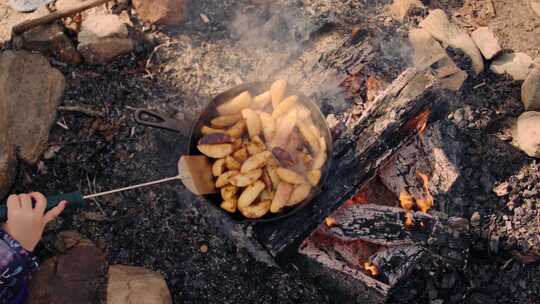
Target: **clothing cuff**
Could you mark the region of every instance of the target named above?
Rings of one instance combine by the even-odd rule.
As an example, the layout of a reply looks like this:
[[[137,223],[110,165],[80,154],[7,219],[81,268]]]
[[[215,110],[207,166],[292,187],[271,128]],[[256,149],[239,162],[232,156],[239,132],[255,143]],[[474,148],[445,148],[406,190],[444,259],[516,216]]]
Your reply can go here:
[[[10,235],[3,229],[0,229],[0,240],[4,241],[8,245],[24,262],[26,270],[29,273],[35,271],[38,267],[38,261],[36,257],[29,251],[23,248],[21,244]]]

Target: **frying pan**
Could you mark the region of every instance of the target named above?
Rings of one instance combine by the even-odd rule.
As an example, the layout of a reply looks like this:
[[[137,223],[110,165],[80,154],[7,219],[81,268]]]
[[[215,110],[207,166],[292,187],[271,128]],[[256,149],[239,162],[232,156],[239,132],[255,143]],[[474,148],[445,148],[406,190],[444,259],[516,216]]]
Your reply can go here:
[[[221,197],[218,193],[205,195],[201,195],[209,204],[228,216],[234,221],[239,223],[246,222],[268,222],[283,219],[296,213],[307,206],[317,194],[319,194],[328,174],[332,157],[332,141],[331,134],[325,119],[318,106],[307,97],[293,88],[288,88],[286,95],[297,95],[301,103],[311,111],[313,121],[321,131],[321,135],[325,138],[327,145],[327,160],[321,169],[322,173],[319,185],[313,189],[311,193],[300,205],[285,209],[279,214],[268,214],[261,218],[257,219],[247,219],[238,213],[228,213],[219,207],[222,201]],[[256,96],[265,92],[270,88],[272,82],[255,82],[242,84],[234,87],[214,97],[212,101],[206,106],[200,114],[191,130],[189,138],[189,145],[187,149],[187,155],[202,155],[197,148],[197,143],[202,136],[201,129],[204,125],[209,125],[211,119],[219,115],[215,109],[220,105],[245,91],[249,91],[252,96]],[[48,197],[47,210],[57,205],[63,200],[69,201],[71,206],[81,206],[81,203],[86,199],[152,185],[173,180],[182,179],[182,171],[181,167],[182,157],[179,162],[179,175],[174,177],[113,190],[84,196],[81,192],[74,192]],[[136,122],[143,125],[179,132],[185,131],[185,125],[180,121],[166,117],[152,111],[140,109],[136,111],[135,116]],[[5,217],[6,213],[5,206],[0,206],[0,218]]]

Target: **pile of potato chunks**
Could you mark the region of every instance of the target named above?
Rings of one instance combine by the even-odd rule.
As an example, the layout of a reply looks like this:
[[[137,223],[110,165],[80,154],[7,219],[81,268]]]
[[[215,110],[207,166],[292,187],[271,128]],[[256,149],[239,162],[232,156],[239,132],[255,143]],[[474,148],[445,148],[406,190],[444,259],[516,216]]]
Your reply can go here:
[[[327,155],[326,141],[322,131],[313,123],[311,111],[295,95],[285,96],[288,83],[284,80],[277,80],[271,86],[270,90],[253,98],[247,90],[216,108],[219,115],[210,121],[210,126],[203,126],[201,130],[203,136],[198,143],[197,149],[205,155],[216,160],[212,164],[212,173],[216,178],[215,186],[220,190],[223,201],[219,207],[233,214],[238,210],[244,217],[252,219],[260,218],[269,213],[280,213],[286,207],[296,206],[308,198],[313,188],[319,184]]]

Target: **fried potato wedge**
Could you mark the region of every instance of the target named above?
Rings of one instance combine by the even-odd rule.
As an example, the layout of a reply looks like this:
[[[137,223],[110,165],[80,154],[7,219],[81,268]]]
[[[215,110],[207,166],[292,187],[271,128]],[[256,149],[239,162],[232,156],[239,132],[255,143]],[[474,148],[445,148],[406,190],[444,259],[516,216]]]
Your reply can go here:
[[[270,91],[267,91],[253,98],[252,108],[258,110],[263,109],[266,105],[270,103],[271,99],[271,96]]]
[[[265,188],[265,184],[261,181],[256,181],[251,185],[245,188],[241,194],[238,200],[238,206],[241,208],[247,207],[255,201],[259,195]]]
[[[261,112],[260,111],[259,116],[261,123],[262,130],[264,137],[267,142],[271,140],[273,137],[276,131],[276,123],[273,117],[269,114],[265,112]]]
[[[327,150],[326,141],[324,137],[320,137],[319,139],[319,143],[320,149],[319,151],[316,155],[313,161],[312,166],[312,170],[314,170],[321,169],[326,161],[327,155]]]
[[[230,143],[234,142],[231,136],[225,133],[214,133],[203,136],[199,141],[198,144],[203,145],[209,145]]]
[[[220,205],[221,208],[226,211],[230,213],[235,213],[237,208],[237,202],[236,198],[232,198],[230,199],[224,200]]]
[[[242,163],[240,171],[243,174],[247,173],[256,169],[262,168],[266,165],[267,159],[271,157],[273,155],[268,151],[264,151],[250,157],[246,161]]]
[[[217,177],[224,173],[226,167],[225,164],[225,159],[219,159],[215,161],[212,166],[212,173],[214,177]]]
[[[239,187],[245,187],[257,181],[262,175],[262,169],[258,169],[242,174],[238,174],[229,179],[229,182],[233,185]]]
[[[276,81],[271,85],[270,92],[271,96],[271,100],[273,108],[277,108],[275,107],[284,99],[287,88],[287,81],[281,79]]]
[[[271,201],[269,200],[264,200],[239,209],[242,214],[243,215],[247,218],[252,219],[257,219],[262,217],[267,214],[270,209]]]
[[[211,120],[211,123],[212,127],[218,128],[222,128],[231,126],[238,122],[242,118],[241,114],[230,114],[232,115],[227,115],[219,116]]]
[[[286,146],[287,140],[297,123],[297,112],[295,108],[288,113],[280,119],[280,123],[278,123],[275,135],[272,140],[272,147],[279,146]]]
[[[248,154],[252,156],[253,155],[260,153],[266,150],[266,146],[264,142],[261,140],[259,136],[256,136],[250,139],[252,140],[248,142],[246,147],[248,151]]]
[[[291,109],[295,107],[298,101],[298,96],[294,95],[286,98],[275,107],[274,106],[274,111],[272,112],[272,116],[275,120],[276,119],[281,116],[287,114]]]
[[[306,179],[300,174],[292,170],[281,167],[279,167],[276,172],[279,177],[281,180],[291,184],[301,184],[306,182]]]
[[[241,138],[244,133],[246,129],[246,125],[245,121],[241,120],[239,121],[226,131],[228,135],[229,135],[234,138]]]
[[[290,184],[282,181],[278,185],[274,196],[272,202],[270,209],[271,214],[272,213],[276,213],[280,212],[287,203],[293,190],[293,185]]]
[[[231,178],[239,174],[239,171],[237,170],[230,170],[232,171],[228,171],[222,174],[217,178],[215,186],[217,187],[215,188],[220,188],[225,186],[229,184]]]
[[[297,105],[296,107],[298,111],[298,119],[301,121],[303,121],[310,118],[311,116],[311,112],[306,106],[302,105]]]
[[[300,121],[296,124],[300,132],[308,144],[310,149],[312,153],[317,154],[320,148],[319,141],[319,140],[315,133],[313,133],[312,129],[304,122]]]
[[[280,179],[278,175],[277,174],[277,167],[275,166],[268,166],[267,165],[266,170],[271,181],[273,186],[273,190],[274,188],[275,190],[280,182]]]
[[[225,159],[225,163],[228,170],[239,170],[242,164],[240,162],[230,155],[228,155]]]
[[[238,160],[239,162],[243,163],[249,156],[248,152],[246,147],[244,146],[236,151],[232,154],[234,158]]]
[[[305,184],[300,184],[295,187],[290,196],[286,204],[286,206],[291,207],[296,205],[300,203],[306,199],[309,195],[311,190],[311,185],[307,183],[303,183]]]
[[[204,136],[205,135],[216,133],[228,133],[225,130],[213,128],[208,126],[204,126],[201,128],[201,132]]]
[[[220,105],[216,109],[220,115],[227,115],[236,114],[240,112],[244,109],[249,107],[252,102],[252,97],[247,90],[232,99]]]
[[[262,129],[261,122],[259,116],[254,110],[250,109],[246,109],[242,110],[242,116],[246,122],[248,133],[251,138],[260,134]]]
[[[209,157],[218,159],[223,158],[232,153],[233,151],[233,145],[229,143],[230,144],[201,144],[197,145],[197,148],[200,152]]]
[[[238,190],[238,189],[236,186],[232,185],[229,185],[222,187],[221,190],[220,190],[222,198],[225,200],[229,200],[234,198],[236,201],[236,194]]]
[[[241,138],[236,138],[233,143],[233,150],[236,151],[237,151],[242,148],[242,143],[243,143]]]
[[[273,189],[273,184],[271,179],[269,175],[267,170],[265,169],[263,169],[262,180],[265,184],[266,185],[266,189]]]
[[[260,196],[260,200],[262,201],[267,200],[272,200],[274,196],[274,193],[267,187],[261,192]]]
[[[297,151],[296,154],[296,159],[303,164],[304,167],[309,168],[311,167],[311,164],[313,160],[313,157],[310,155],[301,151]]]
[[[312,170],[307,173],[307,179],[311,185],[315,187],[316,186],[318,185],[321,178],[322,173],[321,170],[317,169],[318,170]]]

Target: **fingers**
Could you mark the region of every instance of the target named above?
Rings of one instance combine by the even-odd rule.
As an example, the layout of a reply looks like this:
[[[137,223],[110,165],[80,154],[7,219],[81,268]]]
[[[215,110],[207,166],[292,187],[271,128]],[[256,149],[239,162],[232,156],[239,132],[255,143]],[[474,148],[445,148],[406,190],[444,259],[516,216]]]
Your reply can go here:
[[[15,195],[13,194],[8,197],[7,204],[8,210],[11,210],[20,209],[21,205],[20,204],[20,200],[18,195]]]
[[[35,203],[34,211],[38,213],[37,214],[41,216],[42,215],[43,215],[46,209],[47,204],[47,200],[45,196],[42,194],[38,192],[31,192],[33,193],[29,193],[29,196],[34,199]]]
[[[46,213],[45,214],[43,220],[44,218],[44,224],[46,224],[54,219],[59,215],[60,215],[65,208],[67,203],[67,201],[62,201],[60,204],[50,210]]]
[[[22,209],[27,211],[32,210],[32,198],[30,195],[26,194],[20,194],[19,197]]]

